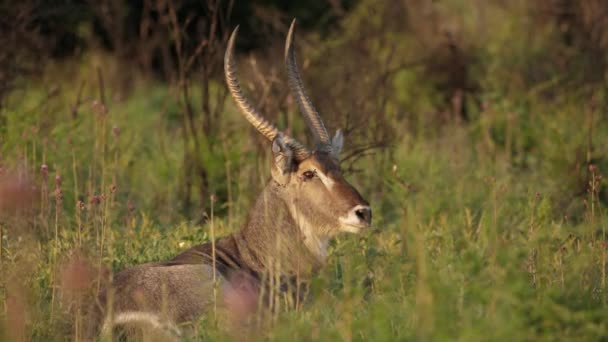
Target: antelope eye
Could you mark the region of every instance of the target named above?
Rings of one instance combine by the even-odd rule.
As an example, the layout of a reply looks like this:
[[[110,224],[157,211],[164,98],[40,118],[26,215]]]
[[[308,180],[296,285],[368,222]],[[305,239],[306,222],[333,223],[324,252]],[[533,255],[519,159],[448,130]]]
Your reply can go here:
[[[315,172],[310,170],[309,170],[302,173],[302,179],[305,180],[309,180],[315,177]]]

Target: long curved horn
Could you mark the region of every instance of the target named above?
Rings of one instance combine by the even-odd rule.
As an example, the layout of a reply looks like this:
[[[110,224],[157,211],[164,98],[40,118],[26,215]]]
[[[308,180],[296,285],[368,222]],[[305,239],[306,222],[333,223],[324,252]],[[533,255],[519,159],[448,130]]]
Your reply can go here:
[[[296,61],[294,43],[294,33],[296,20],[294,19],[291,24],[286,40],[285,47],[285,61],[287,70],[289,87],[295,95],[298,104],[313,134],[317,144],[325,145],[326,146],[330,144],[330,140],[329,135],[319,114],[304,90],[303,83],[301,79]]]
[[[228,42],[228,46],[224,58],[224,68],[226,81],[231,94],[241,112],[245,117],[263,136],[272,142],[281,132],[275,126],[264,118],[261,114],[251,103],[244,94],[241,88],[240,83],[237,77],[237,70],[236,63],[234,59],[234,46],[238,30],[238,25],[232,33]],[[310,151],[305,147],[294,139],[284,134],[283,138],[287,145],[293,149],[296,160],[302,160],[310,156]]]

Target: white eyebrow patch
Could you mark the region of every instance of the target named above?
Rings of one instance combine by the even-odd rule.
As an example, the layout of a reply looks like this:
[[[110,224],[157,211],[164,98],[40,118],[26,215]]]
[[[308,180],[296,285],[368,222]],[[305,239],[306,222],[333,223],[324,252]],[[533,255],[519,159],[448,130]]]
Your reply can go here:
[[[316,174],[319,178],[323,182],[325,186],[331,189],[334,185],[335,183],[332,179],[328,177],[323,173],[318,170],[315,170]]]

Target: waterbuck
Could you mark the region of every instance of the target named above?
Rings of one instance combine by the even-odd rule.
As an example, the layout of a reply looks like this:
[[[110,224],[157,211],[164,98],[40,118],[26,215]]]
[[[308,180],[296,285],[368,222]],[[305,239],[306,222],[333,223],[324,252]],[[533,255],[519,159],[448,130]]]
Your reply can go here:
[[[278,129],[261,115],[244,94],[239,84],[234,56],[234,48],[238,27],[233,32],[229,40],[224,60],[225,78],[232,97],[245,117],[272,145],[271,177],[249,212],[248,220],[241,230],[212,242],[196,246],[166,262],[141,264],[125,270],[115,275],[112,286],[100,299],[100,303],[106,303],[104,328],[138,322],[163,327],[178,333],[177,324],[194,320],[204,313],[208,313],[216,305],[227,311],[234,310],[246,316],[259,309],[258,304],[268,307],[273,305],[272,294],[280,293],[296,302],[300,300],[307,280],[325,263],[328,241],[340,232],[357,233],[370,227],[372,213],[367,201],[343,177],[339,163],[339,154],[343,144],[343,136],[339,130],[331,139],[322,120],[305,92],[295,59],[294,42],[294,21],[291,26],[286,40],[285,57],[289,86],[314,137],[315,147],[311,150]]]

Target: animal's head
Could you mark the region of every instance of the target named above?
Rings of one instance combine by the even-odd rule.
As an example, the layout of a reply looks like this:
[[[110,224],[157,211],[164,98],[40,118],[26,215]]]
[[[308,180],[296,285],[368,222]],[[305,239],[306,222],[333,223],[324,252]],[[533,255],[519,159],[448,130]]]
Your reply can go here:
[[[292,138],[278,130],[272,123],[268,122],[243,94],[236,73],[236,64],[234,60],[234,45],[238,28],[235,29],[230,38],[224,61],[226,80],[231,93],[244,116],[262,135],[272,142],[273,162],[271,172],[274,182],[283,188],[281,192],[288,203],[293,216],[300,220],[300,225],[312,227],[324,235],[332,235],[340,231],[357,233],[371,225],[371,208],[354,187],[350,185],[342,175],[339,160],[339,156],[344,140],[340,129],[332,138],[328,133],[319,114],[305,92],[295,59],[294,40],[295,19],[291,26],[286,40],[285,55],[289,85],[312,133],[316,144],[315,148],[311,150]]]

